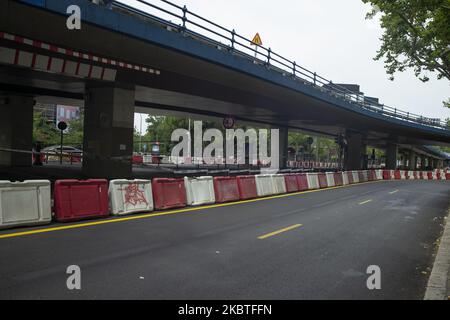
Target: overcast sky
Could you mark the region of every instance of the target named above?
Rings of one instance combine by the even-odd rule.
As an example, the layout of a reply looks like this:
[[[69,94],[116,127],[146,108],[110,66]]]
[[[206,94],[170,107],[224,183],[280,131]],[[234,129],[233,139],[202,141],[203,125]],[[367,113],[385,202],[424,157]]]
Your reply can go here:
[[[450,109],[443,108],[442,102],[450,97],[450,83],[447,79],[437,80],[435,74],[430,74],[431,81],[423,84],[410,70],[402,73],[397,73],[394,81],[389,80],[382,63],[372,60],[380,46],[381,29],[378,22],[365,20],[365,15],[370,7],[359,0],[286,0],[268,1],[246,0],[173,0],[174,3],[187,6],[189,10],[231,29],[234,28],[238,33],[251,39],[257,31],[261,36],[263,45],[309,69],[337,83],[355,83],[361,85],[361,91],[369,96],[380,97],[380,103],[432,118],[443,118],[450,117]],[[120,0],[126,3],[136,5],[135,0]],[[135,118],[139,124],[139,117]]]

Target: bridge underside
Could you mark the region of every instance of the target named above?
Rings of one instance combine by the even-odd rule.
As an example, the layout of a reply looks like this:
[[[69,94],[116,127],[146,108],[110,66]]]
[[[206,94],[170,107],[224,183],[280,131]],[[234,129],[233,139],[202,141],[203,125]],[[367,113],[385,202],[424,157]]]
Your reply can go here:
[[[131,155],[130,141],[133,127],[130,116],[137,107],[142,111],[155,109],[217,117],[232,115],[238,120],[294,130],[303,130],[327,136],[343,135],[354,138],[349,146],[349,157],[348,169],[361,169],[360,153],[368,145],[387,149],[391,144],[412,146],[429,145],[450,145],[450,133],[376,115],[371,115],[348,108],[340,107],[339,98],[314,95],[306,86],[302,91],[252,76],[243,69],[238,70],[163,46],[159,41],[161,36],[178,41],[179,34],[154,26],[154,42],[144,41],[96,25],[84,23],[81,31],[69,31],[65,26],[67,17],[12,1],[4,1],[0,6],[0,31],[21,37],[12,39],[4,36],[0,41],[0,95],[5,96],[33,97],[37,101],[53,102],[85,106],[92,133],[110,140],[108,129],[116,136],[131,135],[122,142],[112,139],[108,151],[101,147],[95,148],[96,144],[105,146],[105,141],[96,140],[92,150],[94,157],[106,156],[118,158]],[[44,40],[56,47],[71,50],[62,50],[35,45]],[[85,143],[87,148],[93,142],[88,133]],[[110,60],[126,62],[123,66],[112,64]],[[118,113],[128,121],[115,121]],[[31,43],[23,41],[23,37],[36,41]],[[73,51],[86,54],[74,56]],[[99,121],[106,116],[106,124]],[[216,48],[217,54],[225,54]],[[22,19],[11,19],[19,15]],[[6,145],[12,147],[11,140]],[[188,43],[192,39],[183,39]]]

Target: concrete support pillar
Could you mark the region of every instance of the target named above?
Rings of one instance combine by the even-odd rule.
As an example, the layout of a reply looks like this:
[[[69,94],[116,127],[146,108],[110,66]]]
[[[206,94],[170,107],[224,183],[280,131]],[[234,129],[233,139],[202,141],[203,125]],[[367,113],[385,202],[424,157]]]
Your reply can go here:
[[[409,155],[409,164],[408,169],[411,170],[416,170],[417,168],[417,160],[416,153],[413,151],[411,151]]]
[[[279,130],[279,164],[280,168],[285,168],[287,167],[288,155],[288,146],[289,148],[288,141],[288,127],[280,127]]]
[[[366,145],[363,141],[363,137],[361,134],[352,132],[347,132],[346,136],[347,144],[344,161],[344,170],[359,170],[363,169],[364,165],[364,161],[366,154]]]
[[[33,97],[14,95],[11,95],[1,98],[0,105],[0,149],[10,149],[21,150],[31,152],[32,148],[33,122],[33,111],[34,101]],[[23,153],[7,151],[0,151],[0,165],[13,166],[32,166],[32,157],[30,153]]]
[[[426,168],[426,157],[423,155],[421,155],[421,170],[425,170]]]
[[[386,169],[391,170],[395,170],[397,167],[397,162],[398,146],[395,144],[388,144],[386,150]]]
[[[428,167],[431,169],[435,169],[434,159],[431,157],[429,157],[428,160]]]
[[[135,93],[134,89],[127,89],[115,87],[92,87],[86,89],[87,97],[85,104],[84,135],[83,174],[89,177],[112,178],[129,178],[132,174],[132,163],[131,161],[133,150],[134,115]]]

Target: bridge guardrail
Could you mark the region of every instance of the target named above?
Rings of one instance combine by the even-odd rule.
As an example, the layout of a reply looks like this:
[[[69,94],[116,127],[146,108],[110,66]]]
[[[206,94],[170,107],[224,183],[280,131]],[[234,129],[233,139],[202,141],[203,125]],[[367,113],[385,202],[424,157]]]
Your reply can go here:
[[[134,0],[139,6],[145,8],[148,12],[133,6],[116,1],[112,2],[112,9],[137,15],[144,19],[148,19],[191,37],[223,50],[227,50],[264,66],[271,70],[293,78],[317,89],[349,102],[357,105],[363,109],[380,114],[388,117],[450,131],[450,127],[445,121],[425,117],[381,104],[367,102],[366,97],[337,84],[317,74],[275,52],[269,47],[251,45],[251,40],[239,34],[233,29],[231,30],[188,10],[186,6],[180,6],[167,0],[152,1]],[[169,19],[177,19],[179,23],[174,23]],[[160,2],[159,6],[151,2]]]

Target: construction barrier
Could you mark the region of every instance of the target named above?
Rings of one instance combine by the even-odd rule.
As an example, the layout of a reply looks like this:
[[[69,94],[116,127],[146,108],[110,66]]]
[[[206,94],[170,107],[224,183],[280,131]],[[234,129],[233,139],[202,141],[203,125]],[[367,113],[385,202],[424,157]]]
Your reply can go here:
[[[394,173],[395,180],[401,180],[401,175],[399,170],[395,170]]]
[[[385,171],[381,170],[375,170],[375,180],[383,180],[383,172]]]
[[[297,182],[299,191],[304,191],[309,189],[308,178],[307,179],[307,174],[303,173],[296,175],[297,179]]]
[[[184,179],[184,184],[186,191],[186,201],[187,205],[192,206],[196,206],[215,203],[215,193],[214,188],[213,177],[208,176],[194,178],[186,177]]]
[[[35,181],[14,182],[6,181],[0,181],[0,229],[12,227],[46,224],[51,222],[51,198],[50,181],[46,180],[37,180]]]
[[[287,192],[286,189],[286,187],[284,175],[280,174],[273,174],[272,176],[274,188],[274,193],[277,194],[283,194]]]
[[[54,210],[56,220],[61,222],[81,220],[84,219],[105,217],[109,215],[108,200],[108,182],[104,179],[90,180],[56,180],[54,188]]]
[[[425,180],[429,180],[428,172],[424,171],[421,172],[422,175],[422,179]]]
[[[326,175],[326,182],[328,187],[332,187],[336,186],[335,180],[335,176],[334,172],[327,172]]]
[[[427,172],[427,176],[428,180],[433,180],[433,172]]]
[[[327,178],[325,173],[318,173],[319,186],[322,190],[322,188],[326,188],[328,187],[327,182]]]
[[[450,173],[446,173],[446,180],[450,180]]]
[[[359,177],[359,172],[357,171],[352,171],[353,183],[358,183],[360,182]]]
[[[150,180],[111,180],[109,184],[109,196],[111,215],[122,215],[143,212],[150,212],[154,210],[151,182]]]
[[[334,174],[334,178],[335,186],[343,186],[344,184],[343,180],[343,176],[342,172],[337,172],[335,173]]]
[[[318,173],[307,173],[308,189],[312,190],[313,189],[319,189],[320,187],[318,175]]]
[[[406,180],[406,171],[402,170],[400,170],[400,179],[402,180]]]
[[[236,177],[214,177],[214,186],[215,198],[217,203],[222,203],[236,201],[240,200],[239,188]]]
[[[343,185],[348,185],[350,184],[349,177],[347,172],[342,172],[341,175],[342,175],[342,179]]]
[[[237,182],[239,190],[239,195],[241,200],[253,199],[258,197],[256,186],[256,183],[255,176],[238,176],[237,178]]]
[[[353,177],[353,172],[351,171],[347,171],[346,173],[348,181],[349,184],[353,184],[355,183]]]
[[[293,174],[288,174],[284,175],[286,190],[287,193],[298,192],[299,190],[297,179],[297,175]]]
[[[367,171],[358,171],[358,175],[359,181],[360,183],[365,182],[369,181],[368,180]]]
[[[259,197],[263,197],[275,194],[274,189],[273,180],[271,175],[269,174],[262,174],[260,175],[256,175],[255,177],[256,181],[257,193]]]
[[[187,206],[187,198],[186,191],[183,179],[157,178],[152,180],[152,187],[155,209],[160,210],[183,207]]]

